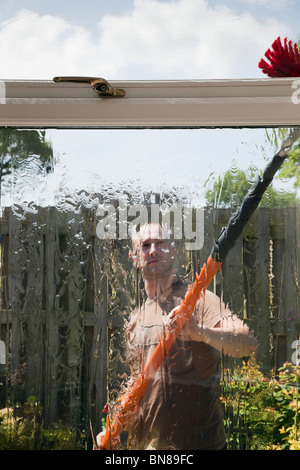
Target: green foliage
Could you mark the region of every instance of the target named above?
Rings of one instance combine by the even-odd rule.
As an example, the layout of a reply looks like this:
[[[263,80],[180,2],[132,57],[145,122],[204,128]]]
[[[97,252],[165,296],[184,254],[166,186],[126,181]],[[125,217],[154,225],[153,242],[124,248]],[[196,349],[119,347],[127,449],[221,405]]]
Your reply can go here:
[[[224,376],[223,391],[221,400],[224,408],[225,427],[227,431],[229,449],[266,450],[276,450],[300,449],[300,428],[298,418],[299,409],[298,398],[298,387],[300,376],[300,368],[287,363],[279,370],[277,375],[264,376],[253,359],[237,368],[232,375],[228,369]]]
[[[53,163],[53,150],[50,142],[46,141],[46,135],[45,131],[31,130],[22,130],[11,128],[0,128],[0,182],[14,170],[24,167],[25,164],[34,160],[35,165],[34,166],[35,171],[40,171],[43,169],[47,172],[52,171]]]
[[[206,201],[209,206],[222,208],[227,207],[239,207],[243,200],[249,190],[258,179],[257,169],[250,167],[246,172],[236,167],[232,167],[226,171],[224,175],[219,176],[212,188],[206,192]],[[291,179],[295,190],[300,187],[300,139],[297,139],[290,150],[288,156],[282,166],[277,176],[280,180],[286,180]],[[277,191],[272,184],[270,185],[263,197],[260,206],[274,208],[290,206],[294,206],[299,202],[297,198],[296,192],[281,191]],[[269,157],[265,155],[271,150],[274,154],[281,148],[282,143],[288,134],[289,129],[282,128],[265,130],[265,140],[268,151],[262,146],[259,151],[268,159]]]
[[[236,168],[235,170],[229,170],[225,173],[223,177],[219,176],[218,180],[214,184],[213,189],[206,192],[206,200],[209,205],[215,207],[226,207],[239,206],[242,202],[250,187],[250,183],[247,179],[245,172]]]
[[[283,178],[294,178],[294,188],[299,188],[300,186],[300,142],[297,143],[299,144],[295,146],[290,152],[289,157],[284,164],[282,169],[280,172],[280,176]]]
[[[297,139],[290,150],[288,156],[279,172],[278,177],[286,179],[293,179],[293,184],[295,189],[300,188],[300,139]],[[278,129],[266,130],[266,138],[269,143],[274,149],[278,149],[280,146],[279,142],[283,141],[287,135],[290,129],[282,128]]]
[[[214,183],[213,189],[206,192],[206,199],[208,206],[223,208],[226,207],[239,207],[242,203],[245,196],[255,181],[252,175],[247,177],[246,173],[242,170],[238,169],[233,170],[231,169],[226,172],[223,177],[219,176],[218,180]],[[296,193],[290,192],[283,192],[275,190],[271,184],[261,199],[260,207],[278,208],[280,207],[295,206],[297,203],[297,198]]]
[[[28,401],[23,405],[18,405],[0,410],[0,450],[79,450],[84,448],[85,437],[83,432],[79,437],[77,431],[73,429],[61,422],[53,423],[47,428],[44,427],[41,408],[34,397],[29,397]]]

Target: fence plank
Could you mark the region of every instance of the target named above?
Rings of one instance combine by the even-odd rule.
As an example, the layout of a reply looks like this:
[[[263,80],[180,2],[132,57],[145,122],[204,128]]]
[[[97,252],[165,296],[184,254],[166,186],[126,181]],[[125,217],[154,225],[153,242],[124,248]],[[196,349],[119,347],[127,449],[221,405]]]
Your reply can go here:
[[[286,323],[287,327],[286,332],[286,348],[287,346],[286,355],[287,359],[291,362],[292,350],[292,342],[298,339],[299,329],[299,324],[298,320],[300,303],[299,300],[299,257],[299,215],[293,207],[286,208],[286,234],[285,238],[286,242],[286,249],[282,260],[283,266],[283,281],[284,285],[283,296],[283,308],[286,319]]]
[[[230,252],[222,267],[223,279],[223,299],[226,305],[228,305],[229,309],[240,318],[243,319],[244,315],[244,289],[243,266],[243,241],[242,236]]]
[[[270,319],[270,283],[269,279],[270,269],[270,218],[269,211],[264,208],[256,212],[248,225],[248,229],[245,234],[244,247],[245,279],[245,286],[247,302],[247,315],[250,321],[250,325],[254,330],[257,336],[259,348],[258,349],[258,359],[265,369],[270,368],[272,364],[271,357],[272,337]]]
[[[59,297],[56,272],[59,268],[56,262],[59,258],[57,254],[57,248],[59,236],[56,227],[53,223],[55,220],[55,211],[53,207],[48,209],[45,219],[45,234],[44,238],[45,260],[44,272],[45,280],[44,285],[45,307],[45,401],[45,421],[46,427],[58,417],[58,399],[60,354],[59,353]]]
[[[283,264],[284,254],[287,248],[285,236],[286,234],[286,209],[273,209],[271,230],[272,248],[272,287],[272,319],[273,341],[274,346],[273,351],[273,360],[275,367],[279,367],[287,360],[286,351],[286,317],[284,303],[284,293],[285,285]]]
[[[10,208],[9,215],[9,234],[11,234],[9,240],[8,271],[8,303],[13,313],[12,317],[11,334],[11,340],[10,344],[11,348],[11,368],[10,372],[11,376],[11,383],[16,385],[13,389],[15,399],[19,400],[24,397],[24,393],[21,392],[24,385],[24,374],[26,366],[26,355],[24,333],[24,328],[26,320],[26,316],[24,315],[23,306],[25,291],[26,272],[25,268],[27,259],[26,254],[26,249],[23,242],[25,235],[21,217],[17,217],[14,211]]]
[[[24,343],[26,362],[26,396],[33,395],[40,403],[43,395],[44,352],[44,322],[42,304],[44,253],[42,232],[41,228],[43,215],[39,208],[36,213],[30,213],[26,215],[26,224],[23,228],[23,237],[20,241],[22,245],[22,257],[24,264],[20,269],[25,270],[24,283],[23,314],[25,315],[24,330]]]
[[[100,428],[101,422],[100,418],[102,409],[107,401],[107,371],[108,349],[108,337],[107,333],[108,323],[108,281],[106,273],[104,271],[104,261],[105,257],[103,249],[103,245],[97,237],[94,241],[93,254],[94,290],[95,295],[94,300],[94,306],[93,319],[94,327],[92,345],[90,359],[90,370],[88,388],[88,397],[90,409],[90,413],[94,431],[97,433],[101,430]]]

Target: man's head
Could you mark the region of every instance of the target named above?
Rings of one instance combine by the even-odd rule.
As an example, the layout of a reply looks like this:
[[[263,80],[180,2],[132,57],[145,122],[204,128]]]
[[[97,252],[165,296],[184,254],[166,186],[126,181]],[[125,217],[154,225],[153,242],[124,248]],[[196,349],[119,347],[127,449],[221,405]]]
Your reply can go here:
[[[145,279],[158,279],[162,277],[170,276],[172,273],[175,261],[175,251],[173,245],[170,240],[170,235],[159,224],[153,223],[148,223],[141,227],[140,231],[132,234],[133,249],[135,265],[143,270]]]

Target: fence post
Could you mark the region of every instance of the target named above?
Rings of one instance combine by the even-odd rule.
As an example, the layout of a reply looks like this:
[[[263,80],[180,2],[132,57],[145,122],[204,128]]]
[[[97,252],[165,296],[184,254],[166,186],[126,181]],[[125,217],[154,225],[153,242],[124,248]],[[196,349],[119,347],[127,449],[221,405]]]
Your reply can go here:
[[[249,319],[249,326],[254,329],[258,343],[257,359],[265,370],[270,368],[272,364],[272,335],[270,317],[270,218],[270,211],[266,208],[259,208],[249,222],[245,231],[244,248],[244,260],[245,286],[247,315]]]
[[[42,395],[43,357],[42,349],[43,337],[42,291],[43,269],[43,246],[39,226],[42,222],[42,213],[37,209],[24,215],[23,209],[16,207],[9,212],[9,261],[8,271],[9,301],[12,312],[12,353],[11,370],[13,383],[17,383],[18,399],[23,399],[32,394],[39,401]]]
[[[52,206],[47,211],[45,218],[45,236],[44,240],[45,252],[45,278],[44,291],[45,305],[45,406],[45,424],[47,426],[57,418],[57,408],[59,381],[59,305],[57,295],[57,290],[56,273],[59,268],[56,262],[58,258],[57,252],[58,238],[58,232],[53,222],[56,218],[56,212]]]
[[[226,258],[222,268],[222,293],[223,299],[222,299],[229,308],[233,314],[237,315],[239,318],[243,319],[244,315],[244,288],[243,265],[243,236],[240,236]],[[231,215],[231,210],[227,209],[223,209],[221,214],[220,221],[222,221],[222,227],[226,226]]]
[[[299,237],[300,233],[299,226],[299,210],[297,211],[295,207],[288,207],[286,210],[286,234],[285,238],[286,242],[286,248],[282,259],[283,271],[283,286],[282,293],[284,314],[286,318],[286,355],[288,362],[291,362],[292,352],[292,342],[298,339],[299,329],[299,310],[300,304],[299,291],[299,257],[300,253],[299,246]]]
[[[88,391],[89,402],[93,409],[91,416],[93,427],[93,431],[97,434],[101,429],[101,413],[104,406],[107,401],[107,386],[108,336],[107,330],[108,326],[108,283],[107,276],[104,272],[103,266],[104,260],[103,243],[95,236],[94,247],[94,258],[93,262],[94,278],[94,303],[93,322],[94,328],[91,352],[90,363],[89,392]]]

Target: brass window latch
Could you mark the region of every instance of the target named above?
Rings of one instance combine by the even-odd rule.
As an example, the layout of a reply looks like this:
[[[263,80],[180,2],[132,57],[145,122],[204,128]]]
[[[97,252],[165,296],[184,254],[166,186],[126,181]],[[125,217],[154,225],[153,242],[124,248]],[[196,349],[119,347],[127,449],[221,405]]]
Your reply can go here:
[[[72,82],[85,83],[89,83],[95,92],[100,96],[104,96],[121,97],[125,96],[125,90],[113,88],[108,81],[102,78],[92,77],[76,77],[67,76],[63,77],[54,77],[53,80],[55,82]]]

